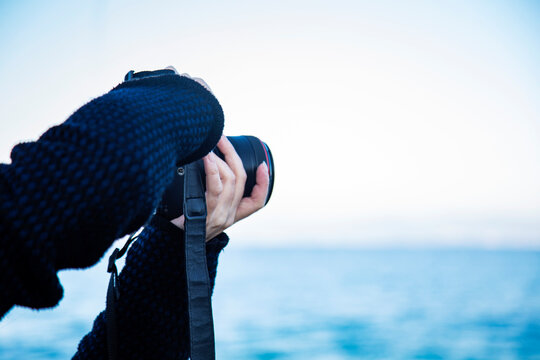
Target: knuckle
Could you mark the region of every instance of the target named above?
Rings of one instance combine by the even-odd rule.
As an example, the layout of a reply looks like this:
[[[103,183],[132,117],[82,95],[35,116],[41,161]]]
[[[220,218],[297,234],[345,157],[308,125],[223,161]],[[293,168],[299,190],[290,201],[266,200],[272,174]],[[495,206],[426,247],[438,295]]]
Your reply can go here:
[[[220,228],[223,228],[225,225],[227,221],[227,217],[223,215],[221,215],[217,218],[217,222]]]
[[[223,225],[223,229],[225,229],[231,226],[234,222],[234,218],[229,214],[224,220]]]
[[[217,194],[221,194],[223,191],[223,184],[220,182],[216,187],[216,192]]]
[[[214,211],[212,210],[215,209],[216,205],[217,205],[217,201],[213,200],[207,200],[207,206],[208,212]]]
[[[218,197],[222,194],[223,190],[223,186],[221,185],[217,186],[216,186],[211,189],[210,190],[211,195],[217,197]]]
[[[238,180],[244,182],[245,182],[247,178],[247,174],[244,168],[242,166],[242,170],[239,173]]]
[[[219,175],[219,171],[217,167],[218,166],[210,166],[207,171],[207,175],[209,175],[214,176]]]
[[[234,184],[236,182],[236,178],[233,172],[231,171],[232,172],[227,172],[223,180],[228,184]]]
[[[223,184],[221,180],[219,181],[217,181],[211,184],[210,189],[211,190],[218,192],[221,192],[223,188]]]

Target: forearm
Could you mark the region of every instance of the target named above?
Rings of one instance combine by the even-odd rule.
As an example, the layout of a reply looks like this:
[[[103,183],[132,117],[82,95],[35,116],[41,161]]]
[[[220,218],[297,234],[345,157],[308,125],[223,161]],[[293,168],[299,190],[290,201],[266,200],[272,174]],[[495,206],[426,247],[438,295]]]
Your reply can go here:
[[[49,130],[36,142],[20,144],[12,150],[12,164],[0,166],[0,287],[3,298],[0,302],[0,318],[14,303],[37,308],[55,305],[62,296],[62,290],[56,277],[56,270],[71,267],[84,267],[94,264],[115,239],[135,230],[144,224],[159,200],[162,192],[172,177],[175,166],[192,161],[211,150],[219,138],[223,125],[223,115],[217,100],[204,88],[192,80],[174,75],[138,80],[122,84],[107,94],[92,101],[77,111],[64,123]]]
[[[120,297],[117,305],[119,353],[122,359],[144,359],[153,358],[168,359],[187,358],[189,350],[187,299],[185,272],[183,232],[168,222],[155,220],[143,231],[128,253],[125,266],[119,278]],[[92,330],[80,343],[75,359],[106,358],[106,320],[103,313],[97,317]],[[207,243],[207,262],[212,288],[215,280],[218,256],[228,241],[226,234],[222,234]]]

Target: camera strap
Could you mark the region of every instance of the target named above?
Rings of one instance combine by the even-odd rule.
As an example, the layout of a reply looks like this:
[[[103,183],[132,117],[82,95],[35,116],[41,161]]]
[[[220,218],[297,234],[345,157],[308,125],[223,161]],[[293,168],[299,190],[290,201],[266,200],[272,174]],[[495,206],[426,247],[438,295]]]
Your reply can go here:
[[[201,168],[203,164],[201,160],[184,166],[184,205],[185,227],[185,249],[188,305],[191,360],[215,360],[215,352],[214,333],[211,300],[211,290],[206,257],[206,220],[207,212],[205,194],[202,176],[203,172]]]
[[[191,353],[190,360],[215,360],[215,348],[212,309],[211,304],[211,289],[206,258],[206,221],[207,211],[201,167],[204,165],[199,161],[184,166],[184,186],[185,246],[185,261],[187,285],[190,346]],[[107,293],[106,309],[105,313],[107,329],[107,348],[109,360],[118,360],[118,329],[116,309],[118,300],[121,295],[118,287],[119,279],[118,272],[115,261],[123,256],[127,251],[131,243],[137,238],[134,233],[130,237],[122,249],[115,249],[110,257],[107,270],[111,275]]]
[[[132,233],[121,250],[116,248],[110,256],[107,270],[111,275],[108,287],[107,294],[105,315],[106,319],[107,341],[108,360],[118,360],[118,330],[116,309],[118,300],[120,296],[118,270],[115,261],[123,256],[127,251],[131,243],[137,239],[136,233]]]

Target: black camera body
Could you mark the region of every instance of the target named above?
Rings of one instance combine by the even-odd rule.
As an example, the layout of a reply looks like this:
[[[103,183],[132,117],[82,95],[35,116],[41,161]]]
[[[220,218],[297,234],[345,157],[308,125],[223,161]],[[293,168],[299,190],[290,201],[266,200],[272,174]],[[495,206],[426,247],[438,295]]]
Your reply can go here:
[[[243,197],[249,197],[256,183],[256,171],[259,165],[263,162],[267,163],[270,178],[268,194],[264,204],[268,203],[272,193],[274,181],[274,164],[272,155],[270,150],[266,143],[253,136],[236,136],[232,137],[227,137],[235,149],[241,159],[246,172],[247,177]],[[173,180],[164,193],[161,201],[156,211],[157,214],[169,220],[175,219],[183,214],[184,192],[184,167],[179,167],[175,172]],[[191,164],[197,168],[201,175],[201,179],[205,179],[204,165],[201,159]],[[212,151],[223,160],[224,156],[217,147]],[[205,191],[205,184],[203,180],[201,185]]]

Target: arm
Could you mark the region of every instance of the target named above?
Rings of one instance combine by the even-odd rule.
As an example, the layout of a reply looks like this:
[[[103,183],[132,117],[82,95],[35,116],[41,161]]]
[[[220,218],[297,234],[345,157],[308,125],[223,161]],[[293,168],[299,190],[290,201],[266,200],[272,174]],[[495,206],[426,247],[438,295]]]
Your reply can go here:
[[[121,294],[117,309],[119,329],[119,355],[124,359],[176,358],[188,359],[189,351],[188,326],[186,282],[185,275],[183,231],[165,220],[155,217],[142,233],[129,251],[125,266],[120,275],[119,284]],[[103,311],[95,320],[92,331],[82,339],[74,359],[84,359],[107,358],[106,329],[105,316]],[[208,269],[213,290],[216,273],[218,255],[228,242],[227,236],[223,233],[206,243]]]
[[[15,304],[36,308],[55,306],[63,294],[55,272],[61,269],[71,267],[86,267],[96,263],[113,240],[133,231],[143,225],[157,204],[164,189],[172,177],[175,166],[193,161],[209,152],[218,140],[223,128],[223,115],[220,105],[210,92],[193,80],[175,75],[166,75],[122,83],[108,93],[90,102],[76,112],[65,122],[48,130],[38,141],[16,145],[11,154],[12,164],[0,164],[0,294],[0,318]]]

